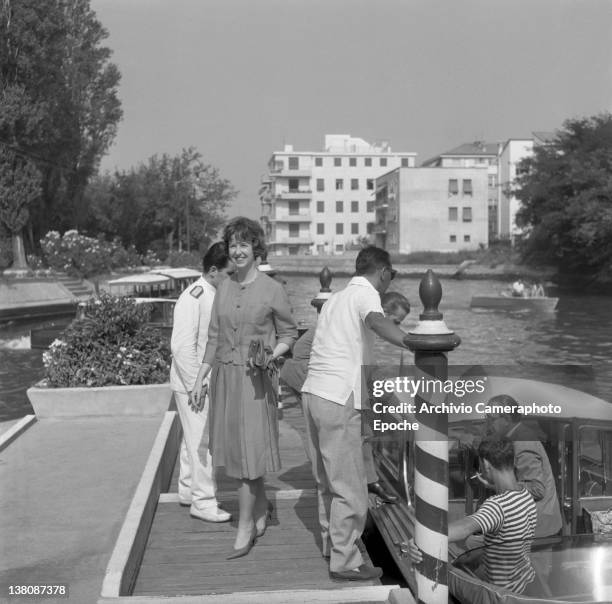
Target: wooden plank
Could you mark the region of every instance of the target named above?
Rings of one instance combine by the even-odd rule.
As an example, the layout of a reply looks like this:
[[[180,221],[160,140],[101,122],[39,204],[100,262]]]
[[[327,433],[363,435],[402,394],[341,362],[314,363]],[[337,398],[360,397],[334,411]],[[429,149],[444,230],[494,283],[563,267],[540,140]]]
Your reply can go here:
[[[218,498],[223,508],[233,514],[234,518],[230,523],[207,523],[190,517],[188,508],[180,506],[176,500],[158,504],[156,515],[133,595],[138,596],[155,595],[164,596],[280,590],[340,590],[355,584],[333,581],[329,575],[328,562],[321,556],[321,541],[315,485],[304,449],[304,420],[299,407],[295,405],[285,409],[280,428],[280,444],[283,467],[280,472],[266,476],[266,491],[274,506],[273,518],[264,536],[260,538],[248,556],[234,560],[224,560],[234,543],[238,512],[236,488],[239,482],[219,472],[218,478]],[[178,474],[178,463],[173,475],[171,490],[176,493]],[[380,585],[378,579],[361,585]],[[363,556],[370,561],[365,551]]]

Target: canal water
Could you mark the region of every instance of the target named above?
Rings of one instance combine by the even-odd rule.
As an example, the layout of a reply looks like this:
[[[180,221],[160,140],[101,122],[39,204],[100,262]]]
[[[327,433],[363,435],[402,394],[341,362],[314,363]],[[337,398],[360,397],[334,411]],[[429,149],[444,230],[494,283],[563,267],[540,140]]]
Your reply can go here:
[[[516,365],[528,378],[537,375],[541,365],[572,365],[572,369],[559,368],[560,372],[573,370],[578,367],[586,370],[580,374],[590,376],[583,389],[612,401],[612,342],[611,297],[572,295],[561,296],[557,312],[552,313],[470,310],[469,306],[472,295],[496,294],[505,286],[502,282],[491,280],[458,280],[446,279],[442,281],[443,295],[440,307],[447,325],[461,337],[462,343],[448,358],[453,365]],[[0,328],[0,421],[18,418],[32,412],[25,393],[27,388],[43,376],[41,351],[28,348],[31,324]],[[307,326],[315,321],[316,313],[309,302],[320,289],[318,277],[291,275],[286,277],[288,291],[297,319]],[[409,297],[413,310],[402,326],[408,330],[417,320],[422,308],[418,296],[419,279],[397,278],[390,287]],[[378,340],[376,357],[379,363],[399,364],[399,350]],[[334,278],[331,285],[332,291],[342,288],[349,278]],[[406,350],[404,357],[406,362],[411,363],[411,354]]]

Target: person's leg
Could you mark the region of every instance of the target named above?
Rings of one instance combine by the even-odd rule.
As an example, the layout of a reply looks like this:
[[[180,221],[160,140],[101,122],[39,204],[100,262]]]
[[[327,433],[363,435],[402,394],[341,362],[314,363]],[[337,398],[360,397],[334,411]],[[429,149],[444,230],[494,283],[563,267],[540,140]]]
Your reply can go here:
[[[255,525],[259,536],[266,529],[269,513],[269,501],[268,501],[265,489],[264,476],[255,480],[256,501],[254,507],[254,513]]]
[[[318,511],[322,542],[322,555],[329,558],[331,550],[331,544],[329,538],[329,517],[332,497],[330,491],[320,450],[318,433],[319,429],[318,422],[313,416],[310,410],[310,406],[314,396],[305,392],[302,396],[302,407],[305,418],[307,439],[306,439],[307,455],[311,462],[313,476],[317,485]]]
[[[192,505],[196,510],[217,509],[216,488],[211,457],[208,451],[208,420],[209,400],[207,396],[203,410],[197,413],[189,407],[188,394],[175,393],[175,398],[183,430],[186,453],[186,456],[181,455],[181,466],[184,459],[189,459],[190,477],[190,498]],[[184,499],[185,491],[179,490],[179,498]],[[185,482],[181,488],[185,490]],[[187,473],[183,470],[183,477]]]
[[[240,485],[238,490],[239,510],[239,514],[238,529],[234,545],[234,549],[238,550],[246,546],[253,536],[254,522],[254,509],[257,498],[258,480],[263,483],[263,479],[248,480],[244,478],[240,480]]]
[[[364,530],[367,513],[367,491],[362,450],[360,413],[354,409],[352,395],[345,405],[340,405],[315,396],[310,404],[311,413],[319,425],[319,447],[332,499],[329,514],[329,535],[331,543],[330,571],[335,572],[354,570],[363,564],[363,559],[356,543]]]
[[[179,502],[183,505],[191,505],[192,500],[191,497],[191,460],[187,448],[184,437],[181,440],[179,455],[179,467],[178,492]]]

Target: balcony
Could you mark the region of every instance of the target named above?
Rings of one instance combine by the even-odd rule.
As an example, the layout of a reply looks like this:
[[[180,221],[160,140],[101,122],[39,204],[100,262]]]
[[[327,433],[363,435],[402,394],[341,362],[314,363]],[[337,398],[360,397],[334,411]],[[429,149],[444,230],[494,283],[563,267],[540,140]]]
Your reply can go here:
[[[310,178],[312,174],[310,169],[290,169],[286,167],[282,166],[270,170],[270,175],[276,178],[282,177],[283,178]]]
[[[312,190],[308,189],[300,189],[298,190],[279,191],[276,194],[277,199],[288,200],[310,199],[312,196]]]
[[[281,223],[279,222],[296,223],[308,223],[312,221],[312,216],[310,212],[302,212],[298,214],[281,213],[277,211],[274,217],[270,218],[272,222]]]
[[[282,245],[312,245],[313,241],[310,236],[306,237],[296,237],[284,236],[280,236],[269,242],[269,246]]]

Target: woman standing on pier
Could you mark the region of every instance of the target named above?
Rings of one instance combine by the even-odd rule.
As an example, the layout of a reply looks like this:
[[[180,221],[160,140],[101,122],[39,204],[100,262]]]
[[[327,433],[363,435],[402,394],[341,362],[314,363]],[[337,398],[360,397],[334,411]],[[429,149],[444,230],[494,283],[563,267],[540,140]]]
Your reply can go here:
[[[287,296],[281,284],[258,271],[257,267],[265,251],[264,233],[259,224],[247,218],[241,217],[232,220],[225,228],[223,237],[229,256],[236,266],[236,272],[220,285],[215,298],[209,330],[209,338],[202,365],[192,395],[194,405],[199,405],[203,379],[213,366],[210,383],[211,394],[210,445],[214,467],[224,466],[226,474],[241,481],[238,493],[240,511],[237,536],[228,560],[246,555],[259,537],[265,532],[272,506],[267,499],[264,486],[264,473],[278,471],[280,467],[278,440],[277,393],[267,368],[273,365],[275,359],[289,351],[297,337],[297,329]],[[252,358],[254,350],[260,352],[254,364]]]

